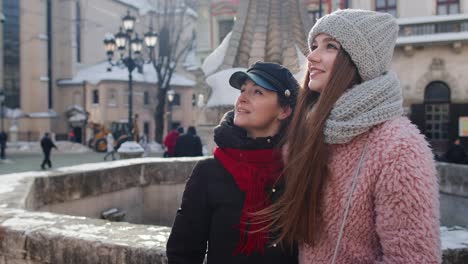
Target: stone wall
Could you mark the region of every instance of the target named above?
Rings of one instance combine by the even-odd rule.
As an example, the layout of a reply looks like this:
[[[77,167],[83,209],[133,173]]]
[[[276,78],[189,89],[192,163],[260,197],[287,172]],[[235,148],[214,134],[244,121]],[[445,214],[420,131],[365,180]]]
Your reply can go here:
[[[96,164],[89,164],[58,169],[47,172],[32,172],[4,175],[0,179],[0,264],[45,264],[100,263],[104,264],[167,263],[165,248],[170,231],[169,227],[154,225],[154,222],[172,223],[174,214],[180,203],[180,199],[186,180],[197,161],[204,158],[176,158],[172,159],[152,158],[144,158]],[[112,222],[75,215],[94,213],[91,217],[96,217],[102,209],[107,207],[106,201],[127,203],[130,210],[132,206],[140,207],[140,212],[155,212],[149,217],[144,215],[140,217],[153,225],[137,225],[124,222]],[[75,216],[46,212],[34,211],[54,209],[60,213],[73,213]]]
[[[61,205],[64,211],[71,203],[94,203],[98,201],[95,197],[120,196],[122,200],[137,198],[133,205],[140,205],[142,211],[158,211],[165,212],[175,210],[168,203],[179,204],[181,200],[144,203],[145,199],[153,200],[162,199],[152,195],[156,193],[162,197],[172,197],[172,186],[183,186],[194,165],[200,158],[163,159],[159,158],[146,158],[111,162],[103,164],[89,164],[59,169],[47,172],[31,172],[0,176],[0,264],[46,264],[55,263],[60,264],[88,263],[113,264],[166,263],[165,246],[171,228],[157,225],[139,225],[122,222],[113,222],[81,216],[73,216],[54,213],[33,211],[39,209],[44,210],[50,207]],[[455,165],[440,163],[438,167],[441,185],[441,194],[467,198],[468,176],[468,166]],[[444,250],[443,263],[448,264],[468,263],[468,248]],[[183,187],[176,191],[180,197]],[[148,219],[149,223],[162,219]],[[90,207],[99,207],[97,204]]]

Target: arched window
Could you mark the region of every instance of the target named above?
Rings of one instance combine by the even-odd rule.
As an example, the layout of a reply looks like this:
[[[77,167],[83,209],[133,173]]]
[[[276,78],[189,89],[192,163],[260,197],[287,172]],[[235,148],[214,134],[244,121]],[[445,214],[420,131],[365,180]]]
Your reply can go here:
[[[450,88],[443,82],[439,81],[435,81],[430,83],[426,88],[425,93],[425,126],[426,138],[434,140],[448,140],[448,133],[450,102]]]

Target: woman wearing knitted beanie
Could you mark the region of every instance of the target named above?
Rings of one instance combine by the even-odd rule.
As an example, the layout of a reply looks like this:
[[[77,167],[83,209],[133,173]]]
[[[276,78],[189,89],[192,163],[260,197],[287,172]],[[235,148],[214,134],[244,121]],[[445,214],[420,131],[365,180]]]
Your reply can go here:
[[[389,69],[398,32],[398,25],[392,15],[369,11],[348,9],[336,11],[318,20],[309,34],[308,70],[288,134],[288,147],[285,174],[286,187],[283,194],[277,202],[263,212],[268,214],[271,226],[279,231],[279,240],[287,245],[295,241],[299,242],[299,263],[338,263],[342,264],[361,263],[441,263],[439,224],[438,186],[433,156],[424,137],[403,114],[401,87],[396,74]]]
[[[214,132],[214,140],[218,146],[214,151],[214,157],[199,162],[195,167],[184,191],[181,207],[178,211],[167,246],[168,264],[202,264],[206,253],[208,264],[231,263],[256,264],[297,263],[297,250],[286,250],[271,243],[269,234],[262,224],[252,222],[252,213],[265,208],[281,193],[281,187],[277,183],[283,169],[280,143],[285,130],[290,121],[297,97],[299,85],[290,72],[280,64],[257,62],[246,71],[236,72],[230,78],[229,83],[235,88],[241,90],[236,102],[234,111],[228,112]],[[254,230],[265,230],[261,232],[250,232]]]

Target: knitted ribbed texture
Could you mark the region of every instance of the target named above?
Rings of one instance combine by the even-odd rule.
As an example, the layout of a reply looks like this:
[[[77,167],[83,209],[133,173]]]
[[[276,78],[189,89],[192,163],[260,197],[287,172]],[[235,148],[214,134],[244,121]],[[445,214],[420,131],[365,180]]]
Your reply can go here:
[[[319,19],[309,33],[309,47],[316,36],[321,33],[325,33],[335,38],[342,46],[345,51],[350,55],[352,60],[355,64],[362,79],[366,81],[381,75],[389,69],[399,28],[394,17],[390,14],[356,9],[345,9],[336,11]]]
[[[389,72],[371,80],[364,82],[349,89],[337,100],[329,116],[324,129],[325,141],[329,144],[339,144],[346,143],[355,137],[367,131],[374,126],[402,115],[403,111],[402,103],[403,99],[399,81],[395,72]]]

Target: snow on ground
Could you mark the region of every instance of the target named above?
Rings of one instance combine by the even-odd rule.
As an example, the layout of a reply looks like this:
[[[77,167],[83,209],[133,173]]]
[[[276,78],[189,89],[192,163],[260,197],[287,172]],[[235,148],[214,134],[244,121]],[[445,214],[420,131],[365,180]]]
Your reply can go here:
[[[27,152],[36,153],[42,151],[40,145],[39,141],[35,142],[20,141],[15,144],[9,142],[7,146],[8,146],[7,151],[10,152]],[[81,144],[68,141],[56,141],[55,144],[59,150],[52,150],[57,151],[63,153],[79,153],[92,152],[92,150],[86,146]]]
[[[468,229],[462,227],[458,227],[458,226],[448,228],[449,227],[444,227],[444,226],[440,228],[441,232],[441,242],[442,250],[449,249],[463,248],[467,248],[468,246]]]
[[[56,141],[55,143],[59,150],[52,150],[61,153],[81,153],[92,152],[95,151],[82,144],[68,141]],[[9,141],[7,151],[10,152],[40,153],[42,151],[39,142],[33,142],[19,141],[14,145]],[[161,153],[164,151],[161,145],[157,142],[153,142],[148,144],[149,150],[152,153]]]

